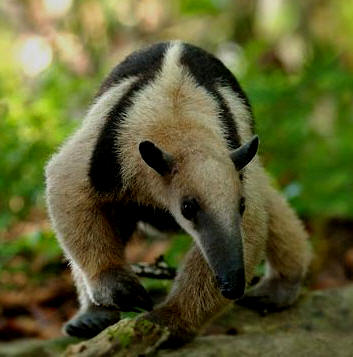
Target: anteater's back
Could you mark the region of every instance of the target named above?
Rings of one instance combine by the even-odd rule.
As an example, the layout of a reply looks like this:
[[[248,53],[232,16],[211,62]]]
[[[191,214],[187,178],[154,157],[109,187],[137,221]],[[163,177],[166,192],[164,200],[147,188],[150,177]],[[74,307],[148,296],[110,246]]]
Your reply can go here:
[[[210,128],[212,132],[217,133],[224,146],[231,150],[250,139],[253,134],[253,120],[248,100],[232,73],[214,56],[195,46],[176,41],[156,44],[132,54],[115,67],[103,83],[97,95],[97,101],[113,87],[121,85],[128,81],[132,81],[121,98],[114,105],[107,116],[92,155],[89,173],[92,183],[98,191],[107,192],[140,174],[138,166],[139,158],[136,149],[140,140],[148,138],[155,140],[166,149],[175,150],[177,139],[180,148],[190,147],[190,135],[193,129],[198,132],[194,139],[199,142],[203,140],[202,129]],[[124,164],[124,158],[128,158],[129,162]],[[135,157],[136,165],[130,160]],[[105,179],[101,178],[104,171]],[[125,166],[123,171],[121,165]]]

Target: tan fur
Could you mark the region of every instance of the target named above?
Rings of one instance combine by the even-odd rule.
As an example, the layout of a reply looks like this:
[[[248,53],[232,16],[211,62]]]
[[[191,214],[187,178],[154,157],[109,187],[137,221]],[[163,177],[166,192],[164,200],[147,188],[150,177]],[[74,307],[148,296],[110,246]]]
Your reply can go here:
[[[274,269],[283,277],[291,281],[298,281],[305,275],[311,256],[307,241],[307,235],[301,223],[282,196],[272,188],[269,188],[267,194],[267,209],[269,213],[269,233],[267,249],[267,254],[269,262]]]
[[[157,199],[159,203],[168,208],[168,203],[164,200],[168,195],[158,175],[144,163],[137,149],[140,142],[144,140],[153,140],[155,144],[174,155],[179,163],[185,156],[190,154],[190,146],[194,152],[200,151],[205,144],[204,140],[214,146],[207,149],[212,149],[220,155],[226,151],[225,142],[222,135],[222,131],[217,122],[218,112],[217,105],[204,88],[198,86],[190,76],[178,63],[179,44],[177,42],[170,50],[164,61],[163,69],[154,82],[134,97],[134,103],[127,116],[135,119],[131,121],[127,120],[117,135],[117,140],[120,144],[119,156],[123,166],[123,181],[126,189],[137,193],[136,197],[142,201],[150,202]]]
[[[126,119],[116,136],[119,147],[118,155],[121,161],[123,185],[121,196],[127,195],[141,203],[146,203],[168,209],[179,223],[197,240],[197,234],[180,213],[179,205],[180,197],[187,195],[199,197],[204,205],[227,229],[241,194],[246,196],[246,208],[242,223],[245,269],[247,282],[251,281],[256,266],[266,257],[270,265],[271,276],[265,281],[270,281],[274,275],[294,284],[301,281],[307,269],[309,258],[307,236],[300,222],[284,200],[270,185],[266,174],[257,156],[246,168],[242,185],[231,160],[219,118],[220,114],[217,103],[204,88],[197,85],[190,75],[179,63],[181,44],[176,42],[171,44],[163,63],[162,69],[154,81],[136,94],[126,115]],[[104,124],[104,116],[126,91],[135,79],[131,78],[112,88],[95,103],[81,127],[53,158],[47,167],[47,191],[49,211],[55,230],[68,258],[72,262],[82,304],[86,305],[93,301],[92,288],[102,271],[117,266],[124,267],[124,247],[114,233],[100,209],[103,202],[97,198],[91,187],[87,176],[89,161],[98,133]],[[147,317],[169,326],[176,335],[186,333],[194,334],[207,321],[229,304],[229,300],[223,298],[216,286],[213,275],[198,248],[194,247],[189,254],[168,298]],[[176,167],[172,176],[167,179],[161,177],[143,161],[138,149],[139,142],[149,140],[176,158]],[[219,86],[218,90],[225,100],[233,114],[242,143],[247,142],[251,137],[250,121],[252,116],[243,102],[230,88]]]
[[[224,298],[218,289],[215,289],[215,281],[213,275],[198,248],[193,247],[186,257],[184,265],[176,280],[172,290],[164,303],[150,314],[150,319],[160,323],[171,327],[173,332],[177,338],[186,341],[197,333],[200,328],[213,317],[225,309],[231,302]]]

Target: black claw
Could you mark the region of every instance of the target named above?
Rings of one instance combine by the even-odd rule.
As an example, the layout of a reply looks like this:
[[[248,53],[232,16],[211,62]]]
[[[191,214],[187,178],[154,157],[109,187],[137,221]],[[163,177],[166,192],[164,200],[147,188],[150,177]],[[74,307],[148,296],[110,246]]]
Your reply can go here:
[[[268,312],[275,312],[280,311],[284,309],[284,307],[279,306],[271,301],[268,297],[264,296],[244,296],[244,297],[236,301],[236,304],[247,308],[258,312],[262,314],[264,314]]]
[[[83,323],[81,323],[73,321],[74,322],[69,322],[65,327],[64,329],[66,333],[67,334],[71,336],[82,338],[91,338],[98,334],[101,331],[94,328],[90,327]]]
[[[106,306],[113,306],[121,311],[127,312],[134,311],[139,312],[142,310],[147,310],[149,311],[153,309],[153,302],[147,291],[145,289],[139,282],[137,278],[129,271],[124,270],[120,268],[121,269],[110,269],[103,272],[99,280],[101,286],[105,287],[103,290],[97,289],[96,293],[94,296],[95,300]],[[106,291],[111,291],[108,295]],[[100,292],[104,291],[104,295]]]
[[[72,320],[67,323],[64,328],[65,333],[71,336],[82,338],[91,338],[95,336],[107,327],[119,321],[120,314],[117,311],[102,309],[95,307],[93,309],[86,312],[78,316]]]
[[[151,311],[153,308],[153,302],[151,298],[145,289],[140,285],[135,285],[133,286],[129,286],[128,289],[124,289],[124,291],[119,290],[114,293],[113,298],[115,303],[121,311],[131,311],[140,312],[141,309]]]
[[[150,296],[144,288],[143,287],[137,296],[136,295],[135,302],[135,307],[150,311],[153,309],[154,304]]]

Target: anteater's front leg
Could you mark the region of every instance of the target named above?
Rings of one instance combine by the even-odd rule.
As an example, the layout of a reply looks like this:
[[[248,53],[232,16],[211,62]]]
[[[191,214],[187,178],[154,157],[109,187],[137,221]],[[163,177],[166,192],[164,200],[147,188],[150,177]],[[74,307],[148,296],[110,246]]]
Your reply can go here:
[[[65,228],[60,225],[61,219],[56,219],[57,230],[67,253],[71,261],[76,284],[80,297],[81,307],[80,312],[64,327],[67,334],[82,337],[92,337],[108,326],[120,320],[118,311],[132,311],[138,308],[151,309],[153,305],[149,296],[136,277],[126,264],[124,258],[124,240],[130,236],[133,227],[128,227],[129,223],[122,209],[114,209],[112,205],[101,205],[90,197],[83,201],[78,201],[71,209],[67,208],[61,215],[66,213],[73,218],[65,217]],[[115,210],[115,214],[111,214]]]
[[[224,298],[217,287],[214,276],[200,252],[198,248],[194,247],[188,254],[186,258],[184,267],[178,275],[172,289],[165,302],[160,305],[156,309],[142,317],[169,328],[171,335],[167,343],[168,347],[176,346],[185,343],[194,337],[202,326],[213,317],[227,306],[231,301]]]
[[[108,325],[119,319],[118,311],[131,311],[137,308],[152,309],[152,302],[147,293],[125,262],[124,255],[124,240],[131,235],[135,223],[126,217],[126,208],[117,209],[113,204],[103,203],[84,179],[78,179],[72,171],[62,169],[60,165],[66,165],[59,160],[59,164],[51,164],[47,169],[47,192],[48,204],[53,224],[59,240],[71,264],[81,304],[80,312],[66,326],[65,331],[70,334],[82,337],[89,337],[97,333]]]

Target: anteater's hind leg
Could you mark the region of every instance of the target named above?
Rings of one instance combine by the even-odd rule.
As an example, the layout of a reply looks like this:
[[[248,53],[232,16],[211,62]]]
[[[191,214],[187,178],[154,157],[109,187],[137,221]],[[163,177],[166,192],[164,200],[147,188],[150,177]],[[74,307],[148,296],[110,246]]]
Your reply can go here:
[[[245,306],[259,310],[274,310],[281,309],[290,305],[296,300],[300,291],[301,284],[307,270],[308,265],[310,261],[310,251],[307,236],[302,224],[283,197],[279,193],[270,187],[268,191],[267,208],[269,215],[269,232],[266,255],[267,257],[267,270],[265,275],[259,283],[248,291],[244,297],[238,303]]]
[[[65,156],[53,159],[47,168],[47,197],[50,214],[59,240],[73,268],[74,275],[82,307],[79,314],[66,325],[65,332],[71,335],[83,337],[89,337],[97,333],[105,327],[119,319],[118,311],[133,311],[139,308],[150,310],[153,306],[152,300],[126,262],[124,254],[125,244],[132,234],[136,225],[135,213],[123,204],[114,201],[104,202],[102,198],[93,191],[82,172],[84,169],[76,171],[75,166],[79,160],[72,162]],[[71,158],[76,153],[69,152]]]

